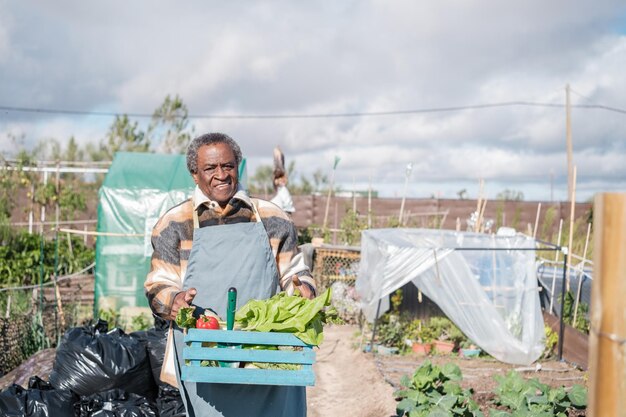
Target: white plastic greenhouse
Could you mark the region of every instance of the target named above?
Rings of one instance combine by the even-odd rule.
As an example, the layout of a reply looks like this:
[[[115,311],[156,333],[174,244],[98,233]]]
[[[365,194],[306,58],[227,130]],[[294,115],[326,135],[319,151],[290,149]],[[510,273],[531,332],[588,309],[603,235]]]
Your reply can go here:
[[[495,235],[427,229],[371,229],[363,232],[361,242],[361,260],[356,285],[364,315],[371,323],[389,309],[389,295],[409,282],[413,283],[445,313],[465,334],[485,351],[499,360],[508,363],[527,365],[532,363],[540,357],[544,348],[544,326],[540,304],[535,259],[535,241],[530,237],[520,234]]]

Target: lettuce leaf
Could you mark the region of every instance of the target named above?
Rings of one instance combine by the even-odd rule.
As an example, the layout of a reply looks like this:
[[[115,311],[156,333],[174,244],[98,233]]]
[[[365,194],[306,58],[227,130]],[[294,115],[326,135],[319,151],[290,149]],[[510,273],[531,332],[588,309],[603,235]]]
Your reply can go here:
[[[330,306],[331,293],[329,288],[313,300],[306,299],[296,295],[290,296],[283,292],[277,294],[266,300],[251,300],[243,306],[236,312],[235,321],[239,325],[241,330],[271,332],[281,332],[292,333],[307,344],[317,346],[323,341],[323,325],[331,315],[324,311],[325,307]]]
[[[193,315],[195,307],[184,307],[179,309],[175,320],[176,324],[181,328],[195,328],[196,320]]]

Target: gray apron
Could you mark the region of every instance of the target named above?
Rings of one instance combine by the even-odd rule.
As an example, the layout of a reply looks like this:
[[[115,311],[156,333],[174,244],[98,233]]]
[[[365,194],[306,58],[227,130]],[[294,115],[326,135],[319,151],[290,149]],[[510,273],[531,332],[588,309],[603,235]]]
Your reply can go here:
[[[257,222],[212,226],[197,228],[197,215],[194,209],[194,236],[186,273],[183,283],[183,289],[196,288],[197,292],[193,304],[201,308],[212,308],[222,319],[226,318],[228,288],[233,287],[237,288],[237,309],[251,299],[267,299],[276,293],[278,288],[278,271],[265,229],[255,208]],[[182,331],[174,325],[174,335],[178,384],[188,417],[250,417],[255,416],[282,417],[293,417],[306,416],[306,387],[259,385],[198,383],[180,380],[180,367],[183,363],[182,354],[184,344]]]

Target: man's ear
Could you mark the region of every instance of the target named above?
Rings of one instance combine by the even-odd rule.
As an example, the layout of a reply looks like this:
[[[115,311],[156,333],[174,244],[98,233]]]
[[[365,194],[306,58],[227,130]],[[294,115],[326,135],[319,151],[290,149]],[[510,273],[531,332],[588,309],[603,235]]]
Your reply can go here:
[[[191,173],[193,180],[194,178],[194,181],[197,185],[198,183],[198,175],[197,173],[193,173],[192,175]]]

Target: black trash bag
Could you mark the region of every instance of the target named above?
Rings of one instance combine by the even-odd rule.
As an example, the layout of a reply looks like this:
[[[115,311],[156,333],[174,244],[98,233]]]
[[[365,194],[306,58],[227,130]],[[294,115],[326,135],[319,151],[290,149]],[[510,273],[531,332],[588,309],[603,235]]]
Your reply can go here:
[[[0,416],[21,417],[75,417],[74,409],[75,403],[79,401],[79,397],[70,390],[56,390],[47,382],[42,380],[38,377],[32,377],[29,381],[29,389],[25,389],[18,385],[14,384],[0,393]]]
[[[151,401],[155,400],[157,392],[156,386],[152,377],[148,356],[144,345],[140,340],[124,333],[121,329],[117,328],[107,332],[108,328],[106,321],[99,320],[97,324],[68,329],[58,347],[50,379],[52,386],[58,389],[70,389],[82,396],[94,394],[103,391],[113,389],[119,389],[146,397]]]
[[[164,386],[169,386],[168,384],[160,380],[160,374],[164,359],[167,339],[167,334],[170,322],[154,315],[154,327],[146,331],[140,331],[131,333],[131,335],[141,340],[146,346],[151,369],[154,380],[159,387]]]
[[[132,332],[130,335],[141,341],[145,348],[148,356],[148,360],[154,382],[159,386],[166,384],[160,380],[160,375],[165,353],[166,342],[167,338],[167,331],[158,330],[153,328],[145,331]]]
[[[159,413],[159,417],[186,417],[186,411],[179,390],[169,385],[166,384],[159,387],[159,394],[156,403],[157,408]]]
[[[146,398],[136,394],[126,392],[120,389],[113,389],[86,396],[81,396],[80,400],[77,404],[75,416],[79,417],[157,417],[158,413],[155,405]]]

